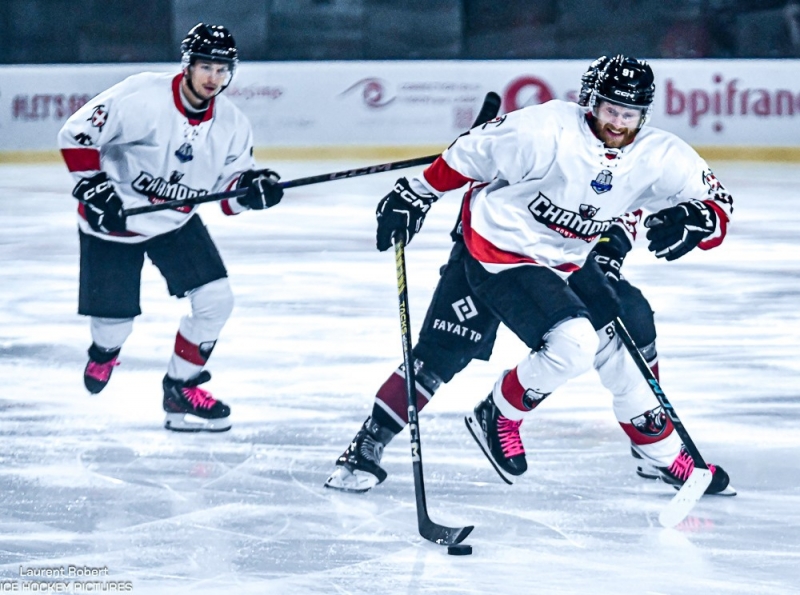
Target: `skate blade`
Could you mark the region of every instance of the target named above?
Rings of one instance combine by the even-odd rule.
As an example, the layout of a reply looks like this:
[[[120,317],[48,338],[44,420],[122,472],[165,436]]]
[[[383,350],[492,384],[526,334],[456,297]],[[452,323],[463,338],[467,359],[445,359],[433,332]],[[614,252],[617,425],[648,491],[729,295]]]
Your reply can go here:
[[[671,528],[682,522],[704,494],[712,479],[712,474],[710,470],[706,469],[695,468],[689,477],[670,502],[662,511],[659,516],[659,521],[661,525],[667,528]]]
[[[229,417],[213,419],[206,419],[187,413],[167,413],[165,419],[164,425],[165,429],[178,432],[199,432],[203,431],[210,432],[224,432],[229,430],[232,426]]]
[[[636,472],[639,477],[651,480],[661,480],[661,477],[653,467],[648,467],[638,466]],[[720,492],[704,494],[707,496],[723,496],[728,497],[737,495],[737,491],[729,484],[725,489]],[[671,483],[665,482],[672,486],[676,490],[680,490],[681,485],[676,485]]]
[[[642,466],[638,466],[636,472],[638,476],[647,479],[656,480],[660,479],[660,475],[654,468],[650,467]],[[676,486],[676,490],[677,488],[680,486]]]
[[[482,429],[475,419],[473,415],[467,415],[464,419],[468,430],[474,439],[480,447],[484,454],[503,481],[509,485],[513,485],[513,477],[505,473],[496,463],[491,455],[491,452],[488,445],[485,440]]]
[[[367,472],[360,472],[354,473],[343,466],[338,466],[336,469],[326,481],[324,487],[344,492],[355,493],[363,493],[368,491],[374,487],[379,483],[377,477]]]
[[[727,497],[736,496],[737,492],[735,488],[729,484],[725,489],[719,492],[704,494],[707,496],[720,496]],[[672,486],[677,490],[681,487],[679,486]]]

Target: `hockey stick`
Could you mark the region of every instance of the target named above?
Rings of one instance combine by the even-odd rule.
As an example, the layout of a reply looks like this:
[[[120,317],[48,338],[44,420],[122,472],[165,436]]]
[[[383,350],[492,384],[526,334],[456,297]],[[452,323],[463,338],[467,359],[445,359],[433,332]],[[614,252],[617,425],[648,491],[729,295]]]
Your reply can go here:
[[[401,332],[405,373],[405,383],[408,411],[408,424],[410,437],[418,527],[421,536],[434,543],[448,546],[461,543],[473,530],[474,526],[452,528],[437,524],[430,519],[427,509],[423,472],[416,391],[415,371],[412,353],[412,344],[408,303],[408,294],[406,282],[405,241],[395,236],[394,241]],[[486,95],[483,106],[471,128],[481,125],[496,117],[500,107],[500,97],[495,93],[491,92]]]
[[[359,168],[301,178],[280,183],[281,187],[285,189],[309,185],[342,179],[357,177],[434,163],[439,154],[415,158]],[[143,206],[124,210],[123,215],[129,216],[171,209],[188,205],[196,205],[208,202],[212,202],[241,197],[247,194],[247,187],[224,192],[177,200],[170,200],[162,203]],[[488,92],[473,126],[480,125],[494,118],[499,110],[502,99],[494,92]]]
[[[712,474],[707,465],[662,389],[658,381],[642,355],[620,317],[616,317],[614,322],[621,339],[647,383],[651,391],[659,402],[671,421],[687,452],[694,462],[694,468],[691,474],[667,506],[662,511],[659,516],[659,521],[663,527],[673,527],[683,520],[704,494],[712,479]]]
[[[394,238],[400,322],[405,373],[405,383],[408,406],[408,424],[410,436],[419,535],[432,542],[441,545],[454,545],[463,541],[475,526],[456,528],[447,527],[433,522],[428,515],[425,494],[416,392],[414,361],[413,363],[407,287],[406,283],[405,244],[402,239]]]

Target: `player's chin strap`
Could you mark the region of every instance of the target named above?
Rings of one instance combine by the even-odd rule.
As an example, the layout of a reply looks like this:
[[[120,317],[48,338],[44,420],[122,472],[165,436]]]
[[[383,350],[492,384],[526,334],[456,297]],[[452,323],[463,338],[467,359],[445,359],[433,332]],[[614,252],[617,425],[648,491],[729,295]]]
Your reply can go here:
[[[193,108],[200,112],[205,111],[210,103],[211,98],[207,99],[200,96],[195,89],[189,75],[189,70],[192,66],[187,66],[184,70],[184,79],[190,92],[197,100],[201,102],[200,108]],[[224,87],[218,91],[212,98],[220,93],[224,88]]]
[[[218,91],[210,98],[206,99],[200,96],[195,89],[189,75],[191,65],[185,67],[183,71],[183,75],[189,90],[194,97],[201,102],[201,106],[197,111],[205,111],[209,106],[211,99],[219,95],[229,86],[232,79],[232,74],[229,78],[228,82],[220,87]]]

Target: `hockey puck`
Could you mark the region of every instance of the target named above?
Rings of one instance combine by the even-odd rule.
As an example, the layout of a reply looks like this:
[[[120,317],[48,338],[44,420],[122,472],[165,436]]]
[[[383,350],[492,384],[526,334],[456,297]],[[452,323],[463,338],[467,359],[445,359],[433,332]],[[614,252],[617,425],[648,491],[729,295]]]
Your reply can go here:
[[[472,546],[465,544],[449,545],[447,551],[449,555],[463,556],[472,554]]]

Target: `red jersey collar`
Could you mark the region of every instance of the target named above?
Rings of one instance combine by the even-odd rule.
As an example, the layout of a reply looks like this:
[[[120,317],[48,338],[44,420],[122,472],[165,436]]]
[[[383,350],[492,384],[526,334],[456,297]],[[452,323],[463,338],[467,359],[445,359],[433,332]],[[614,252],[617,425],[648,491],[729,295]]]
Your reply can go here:
[[[180,84],[184,74],[180,73],[173,78],[172,85],[173,97],[175,105],[179,112],[186,117],[190,125],[195,126],[199,125],[201,123],[208,121],[212,118],[215,102],[215,97],[212,97],[209,102],[208,108],[204,112],[202,119],[193,118],[188,115],[181,98]]]

